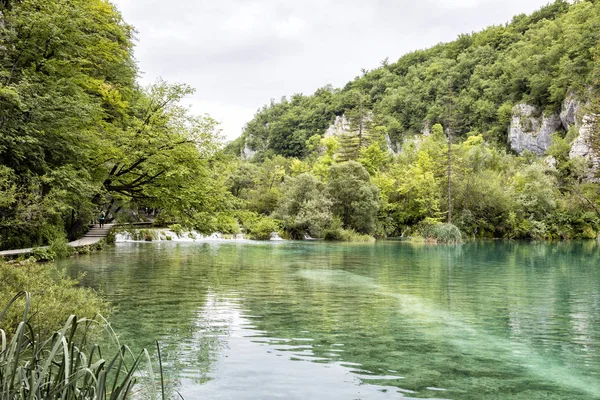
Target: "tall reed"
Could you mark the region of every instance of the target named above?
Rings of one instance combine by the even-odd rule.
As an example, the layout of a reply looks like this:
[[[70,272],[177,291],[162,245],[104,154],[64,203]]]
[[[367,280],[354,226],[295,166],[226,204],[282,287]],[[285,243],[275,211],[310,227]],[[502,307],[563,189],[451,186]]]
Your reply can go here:
[[[79,319],[75,316],[70,316],[62,328],[48,338],[40,338],[28,321],[31,301],[29,292],[21,292],[12,299],[0,315],[0,321],[18,298],[25,297],[25,303],[23,317],[11,338],[0,328],[0,400],[40,400],[103,399],[118,400],[130,398],[135,384],[143,375],[141,368],[143,360],[146,365],[149,381],[145,388],[150,398],[165,398],[164,384],[160,396],[154,384],[150,355],[145,348],[136,357],[127,346],[120,346],[118,352],[111,357],[105,359],[99,346],[86,343],[90,337],[90,328],[98,322],[90,319]]]

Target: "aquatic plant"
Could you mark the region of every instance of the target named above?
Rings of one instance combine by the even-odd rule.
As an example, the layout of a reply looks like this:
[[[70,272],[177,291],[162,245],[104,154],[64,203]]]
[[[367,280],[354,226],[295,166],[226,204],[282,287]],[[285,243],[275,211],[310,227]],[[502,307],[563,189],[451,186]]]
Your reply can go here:
[[[5,331],[0,329],[0,398],[5,400],[36,399],[105,399],[118,400],[130,398],[134,386],[142,375],[141,364],[146,361],[149,383],[146,388],[151,398],[158,398],[154,382],[149,352],[144,348],[136,357],[125,344],[111,357],[104,359],[99,345],[89,345],[87,341],[91,327],[99,322],[89,319],[79,319],[73,315],[69,317],[62,328],[46,339],[37,333],[35,327],[30,324],[29,319],[31,301],[29,292],[21,292],[12,299],[0,315],[0,321],[15,302],[21,298],[25,299],[23,318],[9,340]],[[164,386],[160,396],[165,399]]]
[[[37,333],[47,337],[62,326],[65,320],[72,314],[88,317],[99,314],[110,315],[110,307],[96,292],[91,289],[79,286],[78,281],[67,276],[64,271],[51,264],[37,264],[33,259],[22,261],[0,262],[0,306],[2,312],[2,306],[9,303],[15,293],[27,291],[35,297],[35,303],[29,307],[30,313],[28,322],[36,327]],[[25,306],[24,301],[21,297],[11,308],[7,310],[0,321],[0,328],[7,332],[13,332],[22,319],[21,309]]]

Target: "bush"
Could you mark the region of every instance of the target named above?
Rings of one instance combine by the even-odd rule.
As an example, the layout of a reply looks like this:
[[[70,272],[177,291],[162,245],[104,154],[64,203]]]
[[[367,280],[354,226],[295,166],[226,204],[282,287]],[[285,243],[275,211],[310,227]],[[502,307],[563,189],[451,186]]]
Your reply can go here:
[[[33,249],[32,254],[33,258],[37,261],[42,262],[46,262],[55,260],[56,256],[56,252],[55,254],[49,247],[38,247]]]
[[[462,235],[458,227],[452,224],[430,222],[428,221],[421,224],[418,230],[421,237],[428,242],[444,244],[455,244],[462,243]]]
[[[256,240],[268,240],[271,238],[271,234],[274,232],[280,233],[280,226],[279,222],[273,219],[269,218],[262,218],[251,226],[250,231],[250,238]]]
[[[72,314],[92,317],[99,313],[108,314],[109,310],[108,304],[99,297],[97,293],[90,289],[77,287],[77,281],[67,277],[52,264],[39,264],[31,260],[15,263],[0,262],[0,304],[8,304],[13,295],[22,291],[28,291],[37,299],[32,309],[30,320],[37,328],[39,333],[47,334],[56,330]],[[10,332],[15,329],[22,317],[22,311],[17,311],[18,306],[23,304],[21,299],[16,308],[12,307],[0,322],[0,328]]]
[[[116,242],[116,232],[114,228],[110,229],[105,240],[107,244],[115,244]]]
[[[324,240],[331,241],[356,242],[371,242],[376,241],[374,237],[370,235],[362,234],[350,229],[343,229],[341,220],[338,218],[334,218],[332,225],[324,231]]]
[[[49,247],[50,251],[54,253],[56,257],[61,258],[70,257],[73,253],[74,250],[73,247],[69,246],[68,242],[64,236],[58,236],[50,243]]]
[[[159,231],[156,229],[124,229],[120,232],[126,232],[131,236],[131,240],[140,241],[144,240],[146,241],[159,240]]]

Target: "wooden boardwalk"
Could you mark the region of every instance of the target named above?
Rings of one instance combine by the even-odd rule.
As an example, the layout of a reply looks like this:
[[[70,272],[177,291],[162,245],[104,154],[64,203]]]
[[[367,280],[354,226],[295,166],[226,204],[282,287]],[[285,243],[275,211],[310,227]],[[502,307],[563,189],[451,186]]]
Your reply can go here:
[[[105,224],[103,228],[101,228],[95,225],[94,227],[89,230],[83,238],[68,243],[69,246],[76,247],[95,244],[106,237],[114,224]],[[33,252],[33,248],[27,248],[23,249],[9,250],[4,251],[0,251],[0,257],[7,257],[11,258],[29,254]],[[46,248],[49,246],[44,246],[40,248]]]

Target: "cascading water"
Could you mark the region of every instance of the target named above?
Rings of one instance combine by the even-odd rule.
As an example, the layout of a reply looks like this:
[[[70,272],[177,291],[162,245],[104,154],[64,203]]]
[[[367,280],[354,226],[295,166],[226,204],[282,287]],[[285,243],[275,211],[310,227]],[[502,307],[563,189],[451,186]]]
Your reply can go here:
[[[206,236],[195,231],[185,231],[177,233],[171,230],[165,229],[150,229],[146,230],[138,230],[118,232],[115,236],[116,243],[131,242],[169,241],[174,242],[188,242],[211,241],[243,241],[248,240],[243,233],[226,235],[220,232],[215,232]],[[270,240],[275,241],[279,241],[284,240],[274,231],[271,235]]]

